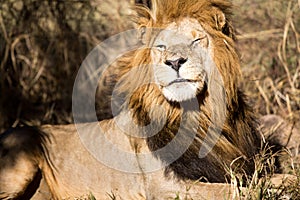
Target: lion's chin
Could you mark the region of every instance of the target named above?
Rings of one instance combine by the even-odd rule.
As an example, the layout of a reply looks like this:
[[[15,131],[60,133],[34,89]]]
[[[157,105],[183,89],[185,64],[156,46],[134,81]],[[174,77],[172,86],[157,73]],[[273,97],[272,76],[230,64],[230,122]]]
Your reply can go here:
[[[162,88],[162,92],[166,99],[173,102],[181,102],[189,100],[195,98],[197,94],[200,90],[201,91],[202,84],[201,84],[197,82],[182,82],[178,83],[174,83],[172,84]]]

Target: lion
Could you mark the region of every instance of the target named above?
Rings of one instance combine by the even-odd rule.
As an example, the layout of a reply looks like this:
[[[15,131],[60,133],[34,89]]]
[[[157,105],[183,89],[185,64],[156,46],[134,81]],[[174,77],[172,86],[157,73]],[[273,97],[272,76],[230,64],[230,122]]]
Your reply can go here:
[[[229,188],[220,183],[230,182],[230,171],[251,176],[255,169],[254,159],[262,146],[261,138],[255,116],[247,102],[244,94],[239,88],[238,83],[241,76],[239,57],[234,45],[234,34],[231,22],[231,1],[222,0],[153,0],[151,9],[141,6],[136,7],[137,23],[144,48],[139,48],[121,57],[113,64],[118,74],[112,75],[116,91],[126,97],[119,114],[113,118],[98,122],[66,125],[45,125],[41,127],[24,127],[11,129],[0,136],[0,199],[62,199],[75,198],[90,193],[97,199],[151,199],[186,198],[196,199],[207,198],[218,199],[230,194]],[[209,187],[209,183],[219,183]]]

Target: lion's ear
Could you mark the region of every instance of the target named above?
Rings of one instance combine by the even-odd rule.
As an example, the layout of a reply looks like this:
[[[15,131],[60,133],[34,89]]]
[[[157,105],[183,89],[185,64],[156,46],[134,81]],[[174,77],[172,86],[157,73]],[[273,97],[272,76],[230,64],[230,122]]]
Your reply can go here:
[[[217,29],[221,31],[225,26],[226,24],[226,18],[224,13],[220,11],[216,13],[215,18]]]
[[[146,28],[147,30],[146,26],[141,26],[140,28],[139,26],[138,32],[139,36],[138,34],[139,39],[142,44],[146,44]]]
[[[215,23],[216,25],[216,29],[220,31],[226,35],[232,38],[234,38],[234,35],[233,28],[229,21],[226,17],[224,13],[221,10],[217,9],[214,16]]]

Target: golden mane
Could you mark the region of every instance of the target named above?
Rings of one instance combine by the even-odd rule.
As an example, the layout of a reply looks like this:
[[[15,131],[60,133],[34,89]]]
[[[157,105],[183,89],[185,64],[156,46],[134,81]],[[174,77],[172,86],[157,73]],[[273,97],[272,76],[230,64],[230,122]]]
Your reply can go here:
[[[226,109],[225,113],[226,117],[224,124],[220,127],[212,122],[212,112],[211,107],[215,107],[221,109],[220,105],[222,100],[216,98],[209,101],[206,97],[211,96],[210,92],[215,92],[213,83],[208,85],[208,89],[205,93],[198,96],[199,108],[187,119],[187,123],[200,125],[201,129],[197,131],[195,142],[190,147],[188,151],[177,161],[171,164],[168,169],[176,172],[179,177],[183,178],[198,179],[200,174],[208,178],[209,181],[217,182],[224,181],[225,168],[229,168],[229,166],[240,169],[250,175],[254,169],[254,163],[252,159],[260,147],[260,136],[258,132],[254,114],[245,101],[245,97],[238,87],[240,76],[240,65],[239,58],[234,45],[234,35],[232,30],[230,18],[232,5],[229,1],[213,0],[208,1],[190,0],[172,0],[160,1],[156,0],[152,2],[153,8],[137,7],[138,18],[137,22],[140,29],[146,28],[145,37],[145,47],[137,50],[121,59],[121,63],[127,63],[121,69],[120,84],[118,87],[119,91],[127,93],[127,103],[136,122],[141,125],[148,125],[152,119],[160,124],[162,114],[160,110],[151,109],[157,105],[161,105],[165,110],[168,124],[172,124],[172,127],[165,128],[161,132],[147,140],[150,149],[154,151],[162,147],[174,138],[175,134],[179,127],[185,112],[181,104],[167,101],[158,88],[153,82],[153,73],[151,65],[150,49],[151,45],[151,31],[146,31],[152,28],[164,28],[171,22],[180,20],[186,17],[196,19],[202,26],[207,33],[211,36],[213,44],[212,58],[217,68],[222,77],[226,96]],[[222,134],[210,154],[204,159],[199,159],[196,155],[199,150],[201,145],[209,145],[198,143],[205,139],[209,126],[222,130]],[[181,164],[186,162],[189,163],[208,163],[200,165],[198,169],[194,169],[194,171],[202,171],[194,173],[183,168]],[[217,132],[211,131],[211,137],[217,137]],[[239,160],[232,164],[234,159]],[[192,152],[193,156],[188,154]]]
[[[143,6],[136,6],[137,16],[136,22],[139,29],[146,28],[163,28],[171,22],[186,17],[197,19],[199,22],[213,38],[214,44],[214,60],[225,82],[225,86],[228,99],[238,100],[236,96],[238,84],[240,77],[240,67],[239,58],[234,45],[234,34],[230,19],[232,5],[229,1],[219,0],[200,1],[198,0],[171,0],[161,1],[156,0],[152,1],[153,9],[150,9]],[[151,75],[152,73],[147,65],[151,64],[150,54],[150,50],[151,30],[149,33],[145,33],[145,48],[142,49],[123,57],[120,62],[122,66],[121,71],[119,75],[122,76],[123,85],[120,90],[123,91],[135,91],[135,86],[140,85],[152,79]],[[135,71],[139,76],[132,77],[124,76],[127,72],[138,66],[144,66]],[[225,14],[225,21],[221,23],[223,15]],[[232,103],[227,101],[228,105],[232,105]],[[230,79],[226,77],[230,75]]]

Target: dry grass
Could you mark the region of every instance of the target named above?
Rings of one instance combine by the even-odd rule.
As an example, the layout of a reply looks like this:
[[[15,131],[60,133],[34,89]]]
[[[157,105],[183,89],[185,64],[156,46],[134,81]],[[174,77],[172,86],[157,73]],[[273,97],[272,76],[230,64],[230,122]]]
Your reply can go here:
[[[280,115],[296,128],[300,128],[300,29],[300,2],[296,0],[279,1],[263,0],[248,1],[250,0],[241,1],[235,0],[234,2],[238,8],[235,14],[236,24],[238,34],[238,47],[241,53],[242,61],[242,67],[244,78],[242,85],[250,99],[257,113],[261,115],[272,114]],[[294,163],[299,165],[299,159],[295,159]],[[293,156],[299,157],[297,154]]]
[[[292,175],[286,175],[286,179],[280,176],[279,180],[274,181],[275,172],[276,170],[275,166],[276,156],[280,153],[275,154],[271,153],[270,149],[263,149],[260,154],[256,157],[255,162],[255,173],[250,177],[246,178],[240,174],[236,174],[233,170],[228,170],[231,175],[231,183],[233,191],[233,199],[242,200],[259,200],[290,199],[300,199],[300,190],[299,186],[300,182],[300,169],[293,168]]]
[[[292,122],[298,122],[300,115],[300,37],[299,33],[300,29],[300,16],[299,3],[297,0],[283,1],[265,1],[257,0],[255,1],[235,1],[238,6],[240,6],[240,11],[236,13],[237,17],[240,21],[236,21],[238,29],[239,48],[242,56],[244,77],[243,86],[252,100],[255,107],[256,111],[262,115],[269,114],[278,114]]]
[[[80,1],[55,1],[47,0],[43,1],[19,0],[8,0],[0,4],[0,80],[0,88],[1,92],[0,105],[0,131],[22,124],[37,125],[48,123],[55,124],[72,123],[71,106],[71,98],[73,83],[79,68],[83,60],[91,50],[104,39],[111,35],[119,32],[130,27],[130,23],[126,23],[129,12],[128,6],[129,1],[125,0],[121,2],[117,1],[112,2],[108,0]]]
[[[235,23],[238,34],[238,46],[242,59],[242,67],[244,78],[242,85],[254,106],[256,112],[261,115],[272,114],[280,115],[295,127],[299,128],[300,112],[300,2],[296,0],[284,0],[280,1],[262,0],[246,1],[233,0],[237,7],[235,15]],[[274,159],[274,155],[268,155],[263,152],[257,159],[256,172],[252,178],[247,181],[247,190],[239,190],[239,199],[300,199],[300,155],[296,152],[285,160],[285,172],[293,175],[297,177],[295,181],[288,183],[284,182],[280,185],[275,187],[271,182],[273,171],[265,173],[266,168],[272,169]],[[234,185],[237,185],[238,177],[232,176]]]

